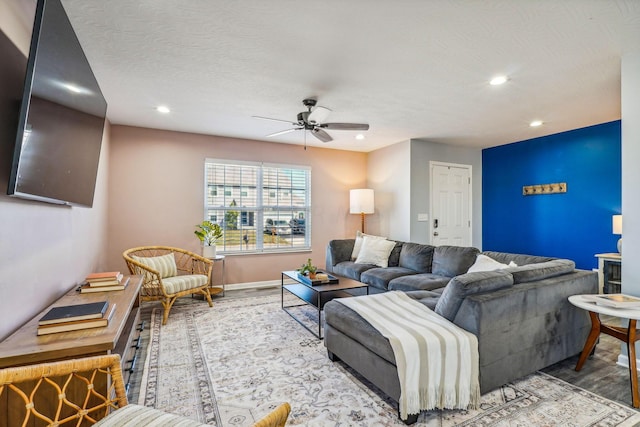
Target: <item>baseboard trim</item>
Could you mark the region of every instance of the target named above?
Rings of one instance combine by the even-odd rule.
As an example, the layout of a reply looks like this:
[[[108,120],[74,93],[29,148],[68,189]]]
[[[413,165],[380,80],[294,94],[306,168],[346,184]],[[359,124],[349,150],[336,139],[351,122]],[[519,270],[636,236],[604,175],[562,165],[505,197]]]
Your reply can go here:
[[[629,369],[629,362],[628,355],[619,354],[617,361],[617,364],[626,368]],[[636,359],[636,371],[638,371],[640,367],[640,359]]]
[[[271,281],[250,282],[230,284],[225,285],[225,288],[229,290],[252,289],[273,287],[282,285],[280,280],[269,280]]]

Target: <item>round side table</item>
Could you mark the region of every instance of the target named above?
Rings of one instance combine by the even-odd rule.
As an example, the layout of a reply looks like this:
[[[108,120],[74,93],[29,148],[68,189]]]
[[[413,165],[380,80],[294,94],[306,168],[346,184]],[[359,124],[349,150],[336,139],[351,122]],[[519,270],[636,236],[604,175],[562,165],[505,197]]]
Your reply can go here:
[[[225,293],[226,280],[225,269],[225,255],[218,255],[210,258],[208,258],[214,262],[214,266],[217,263],[221,263],[222,267],[221,284],[217,285],[210,283],[210,292],[212,296],[214,295],[221,294],[223,297]],[[213,277],[213,272],[212,275]]]
[[[588,311],[592,323],[592,327],[576,366],[575,370],[580,371],[589,355],[593,350],[596,344],[598,338],[601,333],[614,337],[626,343],[628,353],[632,400],[633,407],[636,408],[640,407],[640,400],[638,386],[638,380],[636,368],[636,357],[635,342],[639,340],[640,336],[637,332],[636,327],[637,320],[640,320],[640,307],[636,308],[621,308],[605,306],[592,301],[588,299],[594,295],[574,295],[569,297],[569,302],[573,305]],[[627,328],[602,324],[598,314],[603,314],[630,320]]]

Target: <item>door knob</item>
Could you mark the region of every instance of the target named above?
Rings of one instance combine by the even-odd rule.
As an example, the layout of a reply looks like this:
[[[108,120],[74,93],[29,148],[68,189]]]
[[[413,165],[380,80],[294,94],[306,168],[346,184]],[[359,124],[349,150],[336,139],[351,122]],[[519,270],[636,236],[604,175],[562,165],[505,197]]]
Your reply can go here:
[[[435,236],[439,236],[439,233],[438,232],[434,232],[433,235]]]

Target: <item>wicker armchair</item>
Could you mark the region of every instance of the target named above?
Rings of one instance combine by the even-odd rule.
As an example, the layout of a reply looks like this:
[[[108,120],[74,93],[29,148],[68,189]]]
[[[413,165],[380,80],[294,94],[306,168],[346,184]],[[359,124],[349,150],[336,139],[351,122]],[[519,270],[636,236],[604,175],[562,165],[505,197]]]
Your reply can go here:
[[[128,249],[122,253],[131,274],[144,276],[140,293],[142,301],[161,301],[164,308],[163,319],[163,325],[166,323],[170,310],[178,297],[194,294],[203,294],[211,308],[213,305],[210,292],[210,284],[213,261],[183,249],[165,246],[148,246]]]
[[[112,354],[52,362],[33,365],[0,369],[0,425],[5,426],[100,426],[136,427],[144,425],[171,425],[183,427],[200,427],[204,424],[156,409],[128,403],[122,376],[120,355]],[[289,403],[284,403],[256,423],[253,427],[283,427],[290,411]]]

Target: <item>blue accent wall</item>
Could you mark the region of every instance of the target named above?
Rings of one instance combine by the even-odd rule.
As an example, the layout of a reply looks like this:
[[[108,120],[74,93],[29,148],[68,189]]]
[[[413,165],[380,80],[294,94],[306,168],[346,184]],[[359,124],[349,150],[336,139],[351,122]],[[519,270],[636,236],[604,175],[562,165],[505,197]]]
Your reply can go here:
[[[482,150],[482,160],[483,250],[490,250],[574,259],[578,268],[589,269],[597,267],[597,259],[593,256],[598,253],[617,252],[616,246],[619,236],[612,234],[612,215],[621,213],[621,121],[616,121]],[[522,186],[547,183],[567,182],[567,193],[522,196]]]

